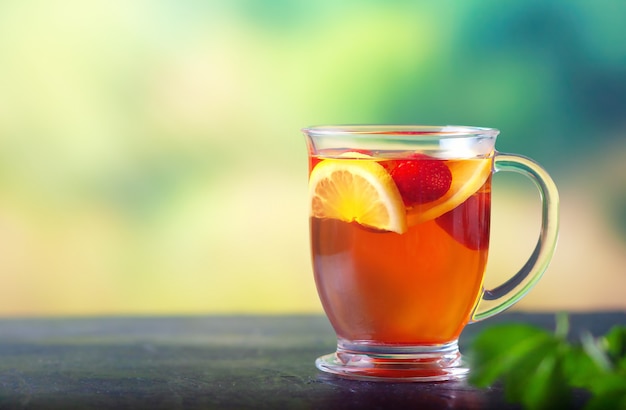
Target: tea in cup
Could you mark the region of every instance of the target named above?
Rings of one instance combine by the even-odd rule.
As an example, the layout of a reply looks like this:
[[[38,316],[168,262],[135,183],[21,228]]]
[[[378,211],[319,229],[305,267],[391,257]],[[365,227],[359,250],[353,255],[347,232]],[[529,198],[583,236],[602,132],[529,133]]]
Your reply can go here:
[[[397,381],[438,381],[464,378],[469,371],[458,349],[458,339],[465,326],[503,311],[523,297],[544,273],[555,249],[558,233],[558,192],[549,175],[535,162],[519,155],[503,154],[495,150],[495,141],[499,131],[495,129],[457,126],[318,126],[304,129],[309,156],[310,241],[315,282],[323,308],[337,335],[337,351],[317,359],[316,364],[320,370],[353,379]],[[543,215],[540,237],[534,252],[524,267],[501,286],[488,291],[483,285],[489,249],[492,174],[500,171],[514,171],[527,176],[536,183],[542,197]]]

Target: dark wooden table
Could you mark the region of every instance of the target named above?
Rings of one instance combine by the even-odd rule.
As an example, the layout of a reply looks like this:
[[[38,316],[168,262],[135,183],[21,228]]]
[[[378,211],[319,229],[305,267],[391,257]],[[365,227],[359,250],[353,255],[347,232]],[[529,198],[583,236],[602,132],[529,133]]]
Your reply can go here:
[[[92,408],[105,409],[386,409],[404,408],[495,409],[520,408],[504,402],[502,387],[479,390],[461,382],[431,383],[380,383],[349,381],[322,374],[314,367],[314,358],[334,350],[334,334],[324,316],[210,316],[202,317],[69,318],[59,319],[0,319],[0,409]],[[475,334],[487,325],[505,321],[526,322],[550,328],[554,328],[554,314],[506,313],[487,321],[469,326],[460,338],[462,349]],[[572,335],[584,328],[601,335],[615,323],[626,324],[626,313],[622,312],[571,315]],[[580,394],[577,401],[584,405],[585,396]]]

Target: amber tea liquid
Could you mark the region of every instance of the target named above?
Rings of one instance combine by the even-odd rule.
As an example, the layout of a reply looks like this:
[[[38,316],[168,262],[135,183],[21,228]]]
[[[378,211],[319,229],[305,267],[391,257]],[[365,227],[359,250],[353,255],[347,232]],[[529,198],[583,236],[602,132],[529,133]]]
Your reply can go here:
[[[310,224],[312,255],[316,286],[325,311],[339,338],[364,344],[419,345],[436,345],[456,340],[469,320],[480,296],[488,251],[490,217],[491,175],[481,187],[452,209],[431,219],[410,224],[404,233],[381,231],[352,222],[347,222],[336,219],[311,217]],[[425,157],[383,159],[375,160],[391,171],[399,161],[435,161]],[[311,156],[310,170],[325,157],[321,156]],[[457,165],[459,161],[491,161],[491,158],[480,159],[454,160]],[[411,206],[407,205],[406,211],[410,222]],[[438,160],[445,165],[447,160]]]

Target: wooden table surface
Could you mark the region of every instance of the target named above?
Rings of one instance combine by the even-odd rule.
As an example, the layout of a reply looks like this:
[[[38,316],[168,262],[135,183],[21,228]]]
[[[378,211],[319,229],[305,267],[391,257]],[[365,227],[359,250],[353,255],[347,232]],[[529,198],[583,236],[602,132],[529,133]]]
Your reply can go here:
[[[484,390],[474,388],[463,382],[428,383],[384,383],[349,381],[321,373],[313,366],[316,357],[334,350],[335,340],[333,331],[324,316],[201,316],[195,317],[149,317],[0,319],[0,409],[83,409],[370,409],[418,408],[423,409],[503,409],[520,407],[506,403],[500,385]],[[571,314],[571,335],[585,328],[598,336],[617,323],[626,324],[626,312]],[[554,314],[505,313],[486,321],[468,326],[461,337],[461,349],[485,326],[505,321],[533,323],[550,329],[554,327]],[[576,396],[581,407],[586,396],[582,392]]]

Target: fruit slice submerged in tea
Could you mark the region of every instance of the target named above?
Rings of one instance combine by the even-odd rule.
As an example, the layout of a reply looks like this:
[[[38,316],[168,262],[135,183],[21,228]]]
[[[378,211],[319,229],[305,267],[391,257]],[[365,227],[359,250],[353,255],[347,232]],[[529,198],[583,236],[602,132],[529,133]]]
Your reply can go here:
[[[355,221],[362,225],[380,230],[404,233],[407,229],[405,210],[403,202],[397,187],[388,172],[376,161],[339,159],[326,159],[317,164],[311,173],[309,181],[309,190],[311,201],[311,216],[319,218],[331,218],[349,222]]]
[[[409,227],[426,221],[434,219],[450,211],[464,202],[481,188],[491,174],[491,167],[492,161],[490,157],[483,159],[474,159],[452,160],[444,161],[450,171],[452,178],[448,191],[436,200],[424,203],[417,203],[412,206],[407,208],[407,220]]]
[[[470,249],[475,250],[487,249],[489,244],[489,236],[491,200],[490,192],[481,189],[477,194],[471,196],[464,202],[452,210],[442,215],[436,219],[436,223],[456,240]]]

